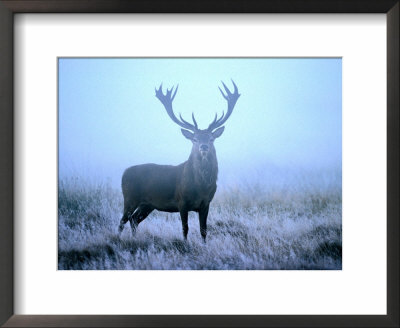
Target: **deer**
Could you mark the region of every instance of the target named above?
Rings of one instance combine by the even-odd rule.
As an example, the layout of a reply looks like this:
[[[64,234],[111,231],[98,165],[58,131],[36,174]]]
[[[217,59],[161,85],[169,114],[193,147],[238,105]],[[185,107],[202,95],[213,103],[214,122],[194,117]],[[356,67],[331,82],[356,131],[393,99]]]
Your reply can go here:
[[[193,124],[183,119],[181,113],[178,120],[174,113],[172,103],[178,90],[178,86],[166,90],[166,94],[163,93],[162,86],[155,88],[155,95],[162,104],[171,120],[179,126],[184,137],[192,141],[192,148],[188,160],[178,166],[168,165],[146,164],[131,166],[124,171],[121,184],[124,201],[123,215],[118,228],[119,235],[123,230],[125,225],[129,220],[133,236],[135,235],[138,225],[154,210],[172,213],[179,212],[181,218],[183,237],[186,242],[189,229],[188,224],[188,215],[191,210],[198,213],[201,237],[204,243],[206,242],[207,228],[207,220],[210,203],[213,199],[217,188],[218,165],[214,141],[221,136],[224,130],[224,125],[230,116],[240,95],[237,87],[232,79],[234,91],[230,91],[226,85],[222,82],[225,93],[218,87],[228,106],[226,113],[222,112],[220,118],[216,113],[213,121],[209,124],[208,128],[203,130],[199,128],[193,113],[192,118]]]

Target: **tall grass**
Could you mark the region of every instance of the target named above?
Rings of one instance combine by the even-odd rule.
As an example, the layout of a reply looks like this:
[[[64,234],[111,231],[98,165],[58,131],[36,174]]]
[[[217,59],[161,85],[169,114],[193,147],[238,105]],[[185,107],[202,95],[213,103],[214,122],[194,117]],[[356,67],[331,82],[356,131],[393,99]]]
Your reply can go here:
[[[189,234],[187,242],[183,241],[179,214],[154,211],[145,221],[140,224],[135,236],[131,235],[129,223],[120,237],[116,232],[122,214],[123,202],[121,191],[114,188],[108,183],[89,183],[82,178],[70,178],[59,181],[59,204],[58,268],[64,270],[144,269],[221,270],[310,269],[341,269],[342,261],[342,218],[341,176],[338,172],[295,173],[286,179],[279,178],[269,182],[259,179],[257,184],[243,182],[221,186],[211,204],[208,220],[208,230],[207,243],[203,243],[200,236],[197,214],[191,213],[189,217]]]

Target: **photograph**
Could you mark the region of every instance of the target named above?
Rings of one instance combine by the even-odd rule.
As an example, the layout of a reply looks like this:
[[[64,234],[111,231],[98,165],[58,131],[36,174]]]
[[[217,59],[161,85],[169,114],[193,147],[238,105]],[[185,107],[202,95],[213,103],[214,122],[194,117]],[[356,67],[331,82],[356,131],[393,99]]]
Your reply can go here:
[[[57,61],[58,115],[58,270],[342,270],[342,59],[337,57],[59,57]]]

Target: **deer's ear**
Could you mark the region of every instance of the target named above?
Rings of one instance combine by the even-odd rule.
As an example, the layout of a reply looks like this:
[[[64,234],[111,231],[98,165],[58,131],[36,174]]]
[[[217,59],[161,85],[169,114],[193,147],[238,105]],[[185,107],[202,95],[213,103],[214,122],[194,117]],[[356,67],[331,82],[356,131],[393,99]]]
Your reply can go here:
[[[194,140],[193,139],[194,134],[187,130],[181,129],[182,134],[188,139],[190,140]]]
[[[221,136],[223,132],[225,127],[223,126],[219,128],[212,133],[214,139],[215,139]]]

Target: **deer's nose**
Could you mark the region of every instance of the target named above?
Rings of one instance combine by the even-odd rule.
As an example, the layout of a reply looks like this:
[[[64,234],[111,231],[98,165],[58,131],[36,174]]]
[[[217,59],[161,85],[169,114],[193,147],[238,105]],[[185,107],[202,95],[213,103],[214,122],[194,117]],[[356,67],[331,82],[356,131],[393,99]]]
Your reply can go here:
[[[201,145],[200,146],[200,151],[208,151],[209,150],[209,146],[204,144],[203,144]]]

